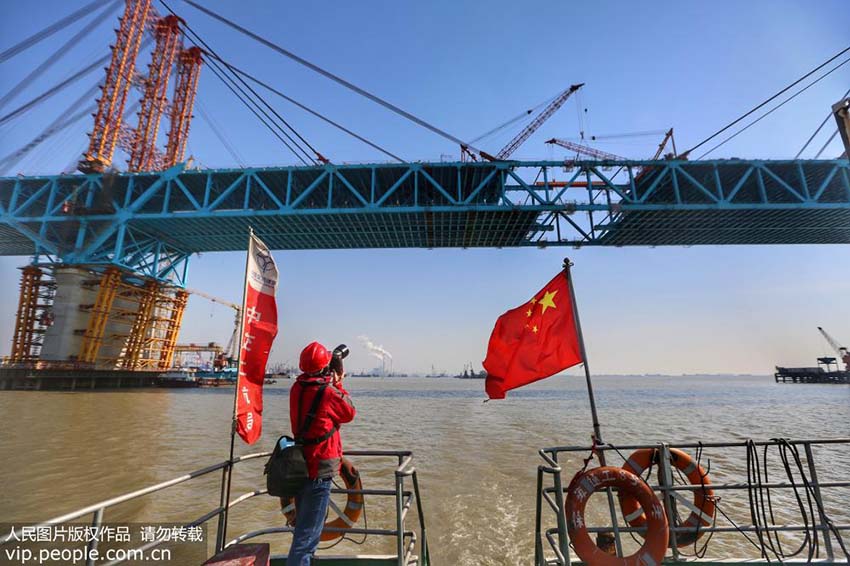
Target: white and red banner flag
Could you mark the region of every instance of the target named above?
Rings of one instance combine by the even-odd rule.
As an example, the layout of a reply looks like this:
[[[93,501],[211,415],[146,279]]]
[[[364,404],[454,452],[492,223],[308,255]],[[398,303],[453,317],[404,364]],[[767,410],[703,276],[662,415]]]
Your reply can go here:
[[[272,345],[278,331],[276,301],[275,297],[278,280],[278,269],[266,245],[251,233],[249,245],[246,275],[241,344],[235,408],[237,433],[247,444],[252,444],[258,440],[262,433],[263,387],[266,365]]]

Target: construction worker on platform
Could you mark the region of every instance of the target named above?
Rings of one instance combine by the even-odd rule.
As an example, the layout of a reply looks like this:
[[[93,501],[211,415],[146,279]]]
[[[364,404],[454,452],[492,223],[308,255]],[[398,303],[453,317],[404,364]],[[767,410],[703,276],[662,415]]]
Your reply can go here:
[[[355,409],[342,383],[345,376],[340,356],[335,357],[326,347],[317,342],[312,342],[301,352],[299,364],[302,373],[290,389],[290,417],[293,436],[301,440],[309,478],[295,499],[296,513],[294,533],[287,561],[288,566],[308,566],[319,544],[329,503],[333,476],[339,474],[343,452],[339,429],[340,425],[352,421],[355,415]]]

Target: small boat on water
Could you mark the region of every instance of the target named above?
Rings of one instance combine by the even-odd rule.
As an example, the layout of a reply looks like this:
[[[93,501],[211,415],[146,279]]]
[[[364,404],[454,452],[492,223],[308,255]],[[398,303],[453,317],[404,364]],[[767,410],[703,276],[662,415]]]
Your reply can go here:
[[[464,368],[462,372],[452,377],[462,379],[485,379],[487,375],[487,371],[481,370],[480,372],[476,372],[471,362],[468,364],[464,365]]]
[[[197,372],[201,387],[211,387],[234,386],[237,380],[238,373],[236,367],[225,367],[225,368],[209,370],[202,370]]]
[[[187,369],[177,369],[159,374],[157,378],[157,386],[169,388],[192,388],[201,386],[199,380],[194,371]]]

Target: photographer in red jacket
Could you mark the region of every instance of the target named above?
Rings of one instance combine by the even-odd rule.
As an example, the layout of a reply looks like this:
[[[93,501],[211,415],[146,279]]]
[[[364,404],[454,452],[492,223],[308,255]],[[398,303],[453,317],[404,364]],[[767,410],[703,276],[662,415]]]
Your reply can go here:
[[[343,453],[339,430],[340,425],[352,421],[356,411],[342,384],[345,375],[341,361],[348,353],[347,346],[338,346],[332,354],[325,346],[313,341],[301,352],[299,366],[302,372],[290,391],[290,417],[293,436],[301,440],[308,471],[309,479],[296,497],[296,517],[294,534],[287,561],[288,566],[308,566],[320,540],[329,502],[332,478],[339,473]]]

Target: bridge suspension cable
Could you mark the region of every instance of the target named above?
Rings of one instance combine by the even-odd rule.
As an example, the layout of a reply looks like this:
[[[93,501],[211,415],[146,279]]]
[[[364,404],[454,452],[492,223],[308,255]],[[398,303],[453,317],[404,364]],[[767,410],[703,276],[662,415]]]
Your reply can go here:
[[[559,93],[529,109],[521,113],[502,124],[490,130],[471,140],[470,143],[475,143],[495,134],[508,127],[526,118],[544,106],[552,103],[561,93],[560,91]]]
[[[350,130],[320,113],[301,103],[247,72],[232,65],[217,56],[215,58],[232,71],[241,75],[261,86],[276,95],[349,135],[392,158],[402,163],[406,161],[382,147]]]
[[[86,37],[97,27],[105,21],[108,16],[115,12],[120,5],[120,1],[114,1],[109,4],[91,21],[46,58],[45,61],[34,69],[25,77],[10,89],[0,100],[0,109],[4,108],[12,99],[27,87],[35,80],[56,63],[75,45],[82,39]]]
[[[248,99],[270,121],[275,124],[280,132],[313,164],[328,161],[305,138],[280,115],[274,107],[270,104],[240,76],[233,72],[227,73],[227,69],[219,65],[220,58],[215,50],[188,25],[184,21],[183,28],[184,34],[194,44],[203,49],[213,57],[209,59],[210,66],[216,76],[221,80],[233,91],[231,87],[224,80],[223,75],[228,77],[228,81]],[[287,129],[292,132],[316,157],[312,157],[308,151],[285,130]],[[257,100],[271,112],[285,127],[276,122],[260,105]],[[284,143],[303,163],[308,164],[303,158],[294,151],[290,145],[285,142]],[[173,15],[178,16],[168,4],[160,0],[163,6]],[[251,95],[245,93],[246,88]],[[241,85],[237,84],[237,79]]]
[[[90,114],[96,110],[96,105],[92,104],[75,114],[70,113],[79,108],[96,95],[99,88],[99,83],[97,83],[81,95],[78,99],[73,102],[50,124],[37,136],[28,143],[14,152],[0,159],[0,169],[10,170],[22,159],[46,140]]]
[[[828,65],[833,61],[839,58],[850,50],[850,45],[819,65],[775,94],[748,111],[694,146],[680,155],[680,157],[686,157],[695,150],[734,126],[749,116],[768,104],[806,79]]]
[[[382,106],[416,124],[450,141],[480,153],[478,148],[408,112],[378,96],[371,93],[359,87],[337,75],[318,66],[274,43],[256,34],[236,23],[191,0],[183,0],[188,4],[202,12],[261,44],[331,80],[360,95]],[[165,6],[164,0],[159,1]]]
[[[829,121],[833,120],[833,114],[831,111],[816,129],[815,129],[814,133],[810,136],[806,142],[797,154],[796,154],[794,159],[799,159],[801,155]],[[848,89],[841,98],[843,99],[850,96],[850,89]],[[834,134],[830,139],[830,143],[833,138],[834,138]]]
[[[19,116],[75,83],[94,70],[101,67],[110,60],[112,54],[108,54],[73,74],[66,79],[57,84],[38,95],[31,100],[0,118],[0,125],[3,125]]]
[[[91,13],[103,4],[102,0],[95,0],[81,8],[39,31],[0,53],[0,64],[6,61],[73,23],[78,19]]]
[[[199,113],[222,144],[234,160],[241,168],[245,167],[243,160],[234,147],[229,142],[226,137],[221,132],[217,124],[212,117],[208,115],[201,100],[199,99],[196,101]]]
[[[257,118],[286,148],[304,165],[316,165],[316,161],[299,146],[300,153],[282,137],[278,132],[281,128],[270,123],[267,112],[265,118],[253,107],[258,105],[252,100],[230,84],[226,78],[219,71],[214,63],[211,60],[209,67],[213,73],[237,98],[250,111],[254,114]],[[285,135],[289,136],[284,132]]]
[[[830,137],[824,144],[815,156],[815,159],[819,159],[820,157],[826,149],[832,142],[839,133],[840,132],[836,129]]]
[[[724,139],[716,145],[701,155],[697,159],[701,159],[750,128],[807,90],[849,62],[850,62],[850,56],[837,65],[814,80],[813,81],[767,111],[733,134]]]
[[[255,116],[282,144],[304,165],[314,165],[317,163],[308,152],[298,145],[283,129],[280,125],[275,123],[271,116],[260,107],[258,103],[245,93],[244,89],[240,89],[238,84],[230,77],[224,74],[219,65],[213,60],[209,58],[209,67],[212,72]],[[292,145],[285,140],[278,131],[283,133],[290,141]]]

